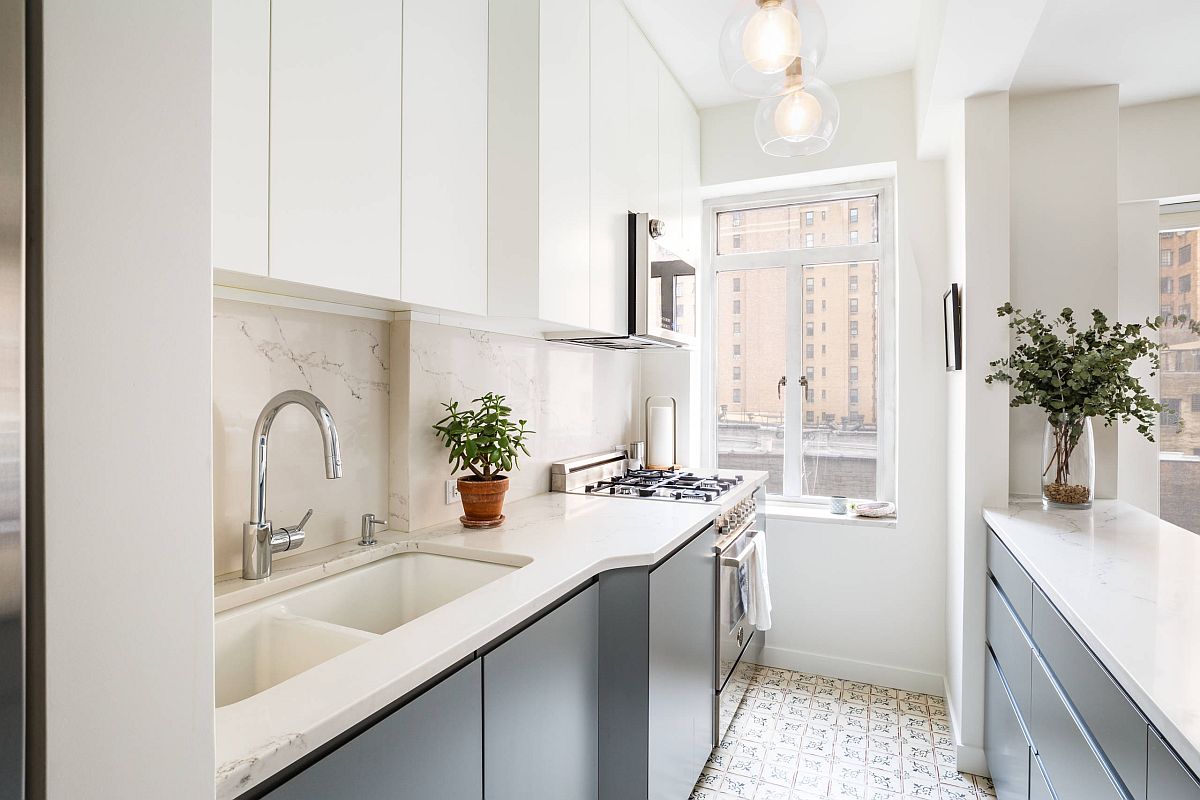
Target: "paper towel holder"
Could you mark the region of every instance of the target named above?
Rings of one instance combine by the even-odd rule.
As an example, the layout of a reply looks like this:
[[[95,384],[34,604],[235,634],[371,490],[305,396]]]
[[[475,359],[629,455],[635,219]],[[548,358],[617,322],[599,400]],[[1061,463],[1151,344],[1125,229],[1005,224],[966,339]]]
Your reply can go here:
[[[668,469],[673,470],[679,468],[678,459],[678,404],[675,396],[653,395],[648,397],[645,402],[644,425],[644,436],[647,443],[647,462],[644,466],[648,469]],[[651,404],[653,400],[669,400],[671,405],[673,426],[672,435],[672,464],[667,466],[649,464],[649,450],[650,434],[649,425]]]

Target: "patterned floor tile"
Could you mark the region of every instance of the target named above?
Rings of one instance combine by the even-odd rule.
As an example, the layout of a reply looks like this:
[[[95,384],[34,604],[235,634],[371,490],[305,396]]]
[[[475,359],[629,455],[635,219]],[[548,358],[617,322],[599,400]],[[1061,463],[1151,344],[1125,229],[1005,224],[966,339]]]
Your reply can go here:
[[[747,680],[747,693],[723,742],[715,748],[690,800],[988,800],[997,796],[990,779],[958,772],[944,697],[793,671],[758,666]]]

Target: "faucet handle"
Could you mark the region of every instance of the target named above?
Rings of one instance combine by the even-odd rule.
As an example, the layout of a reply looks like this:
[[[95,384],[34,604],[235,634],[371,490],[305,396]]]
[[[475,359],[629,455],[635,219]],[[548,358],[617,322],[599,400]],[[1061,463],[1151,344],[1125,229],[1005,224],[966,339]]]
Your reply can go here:
[[[295,526],[294,530],[298,531],[302,531],[304,527],[311,517],[313,513],[313,509],[309,508],[299,523]]]
[[[303,545],[305,538],[304,526],[314,513],[311,507],[296,526],[286,526],[271,533],[270,541],[272,553],[297,549]]]

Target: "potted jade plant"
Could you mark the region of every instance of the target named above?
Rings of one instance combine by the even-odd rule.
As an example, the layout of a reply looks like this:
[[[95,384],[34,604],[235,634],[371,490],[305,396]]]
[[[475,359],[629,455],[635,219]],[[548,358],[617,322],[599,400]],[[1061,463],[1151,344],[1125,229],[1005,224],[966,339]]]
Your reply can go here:
[[[1044,507],[1079,509],[1091,508],[1095,487],[1095,464],[1092,417],[1102,419],[1106,427],[1119,422],[1136,422],[1138,433],[1153,442],[1155,416],[1164,409],[1131,374],[1132,365],[1143,357],[1150,359],[1151,377],[1159,371],[1162,342],[1149,336],[1168,325],[1183,325],[1200,332],[1200,326],[1181,317],[1147,319],[1143,324],[1111,324],[1099,309],[1092,312],[1090,326],[1078,322],[1071,308],[1065,308],[1052,320],[1039,310],[1027,315],[1009,303],[997,309],[998,317],[1010,317],[1009,326],[1015,333],[1016,345],[1010,356],[989,363],[995,371],[985,377],[987,384],[999,381],[1014,387],[1010,406],[1037,405],[1046,412],[1041,482]]]
[[[469,470],[471,474],[458,478],[457,484],[465,514],[459,520],[467,528],[491,528],[503,523],[503,502],[510,483],[506,473],[517,468],[520,454],[530,455],[524,441],[535,432],[526,430],[527,419],[511,420],[512,409],[505,404],[505,396],[489,393],[472,401],[477,407],[461,409],[455,400],[442,404],[448,414],[433,426],[436,435],[450,451],[449,460],[454,472]]]

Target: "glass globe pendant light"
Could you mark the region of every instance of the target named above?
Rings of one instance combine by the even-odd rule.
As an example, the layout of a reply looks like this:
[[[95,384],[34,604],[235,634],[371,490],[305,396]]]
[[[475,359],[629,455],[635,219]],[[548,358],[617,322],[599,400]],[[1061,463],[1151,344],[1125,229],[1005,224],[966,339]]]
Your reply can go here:
[[[759,101],[755,116],[755,133],[761,148],[769,155],[785,157],[816,154],[828,148],[837,130],[840,119],[840,108],[832,89],[821,80],[804,75],[800,61],[795,61],[787,70],[784,94]]]
[[[720,62],[725,77],[735,90],[753,97],[767,97],[779,94],[784,90],[785,72],[794,61],[801,60],[812,73],[824,58],[827,33],[825,19],[817,0],[738,0],[738,4],[727,20],[721,35],[719,50]]]

